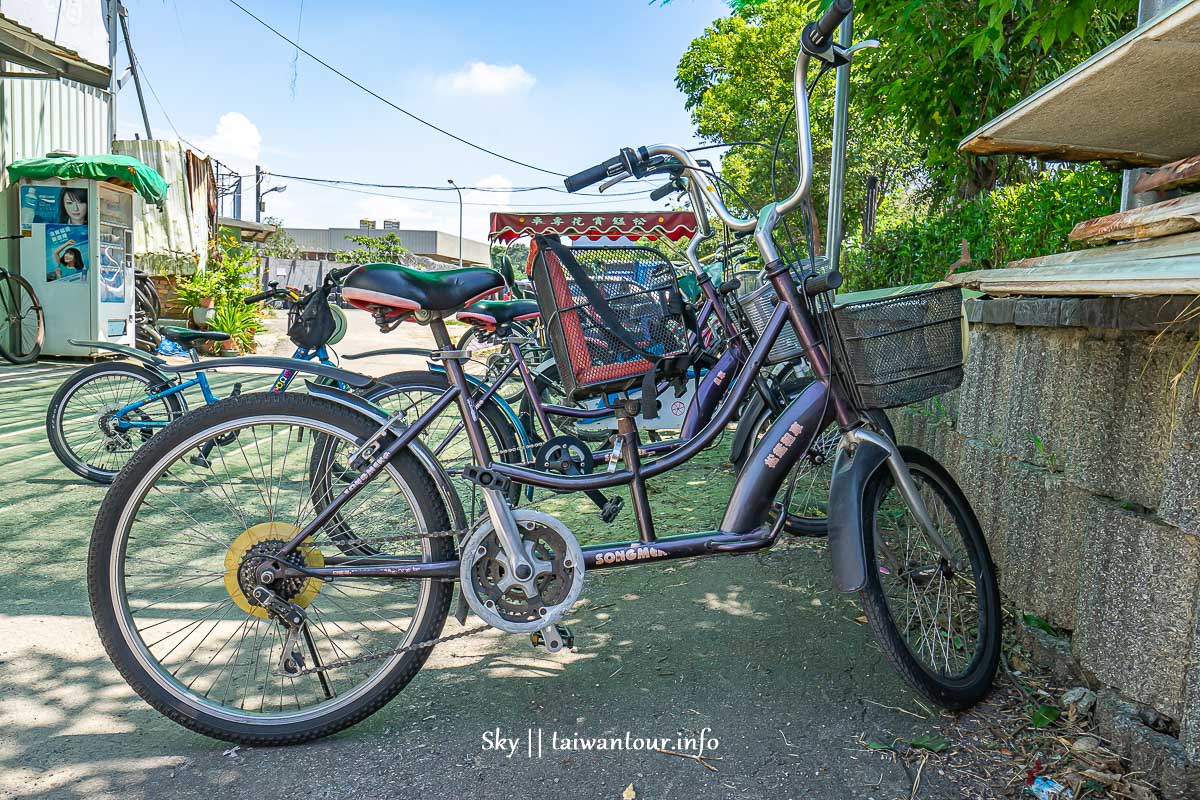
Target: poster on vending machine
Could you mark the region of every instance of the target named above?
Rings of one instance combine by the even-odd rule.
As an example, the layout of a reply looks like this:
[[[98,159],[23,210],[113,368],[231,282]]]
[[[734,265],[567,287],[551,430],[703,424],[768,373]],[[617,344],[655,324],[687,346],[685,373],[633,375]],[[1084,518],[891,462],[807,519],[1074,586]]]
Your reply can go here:
[[[88,249],[88,230],[86,225],[56,224],[46,224],[45,231],[47,261],[46,268],[46,283],[61,280],[69,282],[85,282],[87,277],[87,267],[85,255]]]

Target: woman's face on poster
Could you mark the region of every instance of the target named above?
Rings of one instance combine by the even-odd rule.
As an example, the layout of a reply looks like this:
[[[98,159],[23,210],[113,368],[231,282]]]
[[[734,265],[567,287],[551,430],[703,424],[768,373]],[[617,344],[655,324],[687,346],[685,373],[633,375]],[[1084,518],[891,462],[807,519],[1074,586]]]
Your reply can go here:
[[[79,265],[74,262],[76,262],[76,258],[74,250],[70,249],[63,253],[63,265],[72,268],[77,268]]]
[[[65,192],[63,199],[63,206],[70,224],[86,224],[88,211],[86,196],[80,196],[72,192]]]

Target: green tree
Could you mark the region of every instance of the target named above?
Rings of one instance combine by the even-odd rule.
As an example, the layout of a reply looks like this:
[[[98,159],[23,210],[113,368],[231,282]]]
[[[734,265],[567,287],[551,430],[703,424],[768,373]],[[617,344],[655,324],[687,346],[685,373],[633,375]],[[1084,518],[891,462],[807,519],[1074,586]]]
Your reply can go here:
[[[875,175],[886,189],[899,190],[936,203],[952,196],[970,198],[1001,183],[1024,180],[1032,172],[1029,161],[1006,156],[981,157],[957,153],[957,144],[969,132],[1133,26],[1137,0],[976,0],[872,0],[862,3],[856,17],[856,38],[877,37],[884,43],[880,50],[861,52],[854,69],[847,183],[847,230],[853,230],[864,199],[865,177]],[[676,77],[701,138],[712,141],[773,142],[781,120],[787,119],[791,103],[792,67],[803,27],[818,16],[829,0],[733,0],[734,14],[715,21],[682,55]],[[731,148],[722,165],[723,176],[746,195],[751,206],[770,198],[770,148],[748,145]],[[814,144],[818,185],[825,181],[832,108],[832,80],[818,86],[813,102]],[[784,135],[781,151],[794,158],[794,136]],[[777,175],[789,171],[781,162],[776,169],[780,195],[792,188]]]
[[[528,259],[529,247],[525,242],[516,241],[508,245],[500,244],[493,244],[490,249],[491,265],[494,269],[500,270],[502,257],[506,254],[511,262],[516,277],[520,279],[525,276],[525,267]]]
[[[275,217],[266,217],[265,223],[277,226],[276,232],[269,236],[260,251],[262,256],[290,259],[298,258],[301,252],[297,243],[284,226],[282,219]]]
[[[410,251],[403,245],[399,236],[394,233],[387,233],[382,236],[376,237],[364,234],[360,235],[350,235],[345,238],[359,246],[353,250],[338,252],[337,260],[346,263],[364,264],[369,263],[398,263],[403,255]]]

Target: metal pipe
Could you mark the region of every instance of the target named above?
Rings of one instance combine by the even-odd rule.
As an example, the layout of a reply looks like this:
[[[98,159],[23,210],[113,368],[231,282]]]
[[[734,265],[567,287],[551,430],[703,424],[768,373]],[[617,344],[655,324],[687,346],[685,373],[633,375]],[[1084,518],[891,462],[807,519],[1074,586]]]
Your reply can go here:
[[[849,107],[850,75],[850,65],[848,63],[836,69],[836,80],[827,221],[827,235],[826,250],[831,270],[838,270],[840,266],[840,254],[843,232],[843,211]],[[853,43],[853,12],[843,20],[840,30],[841,45],[849,48]]]

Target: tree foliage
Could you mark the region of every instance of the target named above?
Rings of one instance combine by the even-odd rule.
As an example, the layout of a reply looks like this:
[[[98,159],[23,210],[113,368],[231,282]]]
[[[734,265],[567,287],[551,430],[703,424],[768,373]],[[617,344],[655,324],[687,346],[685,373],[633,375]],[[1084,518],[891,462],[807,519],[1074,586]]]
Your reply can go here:
[[[977,0],[872,0],[861,3],[856,16],[856,38],[877,37],[883,42],[881,49],[861,53],[854,67],[847,189],[848,208],[861,208],[862,181],[871,174],[895,188],[919,186],[935,201],[954,196],[969,198],[1002,182],[1028,178],[1028,163],[1011,157],[980,157],[957,153],[957,144],[969,132],[1133,26],[1137,0]],[[802,29],[828,5],[828,0],[764,0],[736,3],[732,16],[716,20],[683,54],[676,77],[700,136],[706,140],[772,142],[791,105],[792,70]],[[723,168],[726,176],[757,205],[770,188],[770,150],[754,146],[733,147]],[[831,79],[819,85],[812,103],[816,163],[827,162],[833,88]],[[794,158],[794,137],[785,135],[782,150]],[[819,186],[826,167],[817,172]]]
[[[340,262],[357,264],[378,263],[400,263],[401,256],[409,252],[396,233],[387,233],[382,236],[377,237],[366,234],[348,235],[346,238],[358,246],[354,250],[337,252],[337,258]]]

